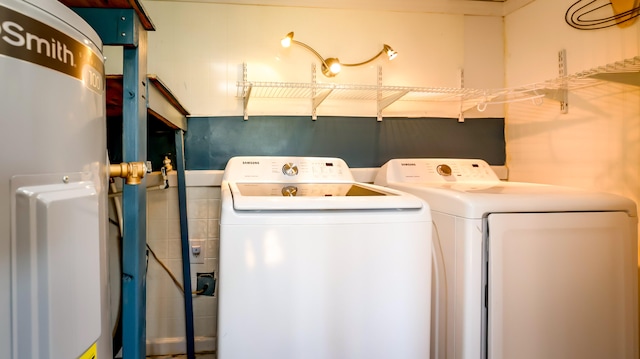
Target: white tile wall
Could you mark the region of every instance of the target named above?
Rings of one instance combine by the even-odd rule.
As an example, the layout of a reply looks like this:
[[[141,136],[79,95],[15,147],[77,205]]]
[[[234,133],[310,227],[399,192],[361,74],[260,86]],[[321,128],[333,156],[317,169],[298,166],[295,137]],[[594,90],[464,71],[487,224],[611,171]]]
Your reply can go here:
[[[164,355],[184,352],[185,325],[184,298],[180,289],[174,284],[166,270],[154,258],[150,256],[147,277],[147,355]],[[181,284],[182,282],[182,254],[177,187],[171,187],[165,190],[157,190],[149,191],[147,197],[147,244]],[[196,277],[198,272],[215,272],[217,277],[218,265],[220,201],[220,187],[187,187],[187,208],[189,240],[202,240],[204,244],[204,264],[190,264],[192,290],[196,290]],[[211,350],[216,337],[217,296],[204,296],[192,295],[194,318],[194,333],[197,339],[196,349]]]

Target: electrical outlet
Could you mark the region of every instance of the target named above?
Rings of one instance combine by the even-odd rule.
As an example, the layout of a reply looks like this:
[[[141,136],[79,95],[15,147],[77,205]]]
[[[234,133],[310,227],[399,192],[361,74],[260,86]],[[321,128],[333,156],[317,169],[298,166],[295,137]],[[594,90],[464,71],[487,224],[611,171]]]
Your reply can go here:
[[[204,244],[204,240],[192,240],[188,243],[190,243],[190,263],[195,264],[204,264],[205,253]]]
[[[202,295],[213,296],[215,292],[215,287],[216,281],[214,275],[214,271],[209,273],[197,273],[197,282],[196,291],[198,295]]]

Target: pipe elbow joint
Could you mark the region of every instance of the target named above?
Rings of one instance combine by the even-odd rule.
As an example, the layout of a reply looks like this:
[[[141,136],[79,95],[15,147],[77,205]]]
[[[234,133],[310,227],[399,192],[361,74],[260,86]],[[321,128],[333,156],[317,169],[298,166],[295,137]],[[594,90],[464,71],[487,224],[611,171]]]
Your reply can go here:
[[[125,179],[125,184],[135,185],[140,184],[142,179],[147,171],[146,163],[142,162],[126,162],[118,164],[111,164],[109,167],[109,173],[110,177],[119,177]]]

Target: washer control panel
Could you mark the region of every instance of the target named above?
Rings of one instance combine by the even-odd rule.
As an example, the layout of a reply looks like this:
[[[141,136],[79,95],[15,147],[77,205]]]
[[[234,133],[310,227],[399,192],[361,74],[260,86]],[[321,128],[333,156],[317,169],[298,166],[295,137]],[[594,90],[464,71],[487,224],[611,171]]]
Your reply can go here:
[[[441,164],[436,166],[436,170],[439,175],[444,176],[451,176],[452,174],[452,170],[450,166],[446,164]]]
[[[425,183],[468,182],[500,182],[500,180],[487,162],[480,159],[446,159],[424,158],[419,158],[415,159],[393,159],[387,162],[379,171],[376,183],[402,182]]]
[[[248,156],[232,157],[226,165],[223,180],[238,182],[302,183],[325,182],[354,182],[352,174],[344,160],[338,158],[318,157],[288,157]]]

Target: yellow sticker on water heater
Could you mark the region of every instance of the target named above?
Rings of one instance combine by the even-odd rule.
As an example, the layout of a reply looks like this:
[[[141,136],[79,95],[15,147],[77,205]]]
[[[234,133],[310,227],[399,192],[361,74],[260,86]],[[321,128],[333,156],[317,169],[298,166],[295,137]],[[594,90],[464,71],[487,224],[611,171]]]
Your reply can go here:
[[[97,359],[97,346],[95,342],[85,353],[81,355],[78,359]]]

